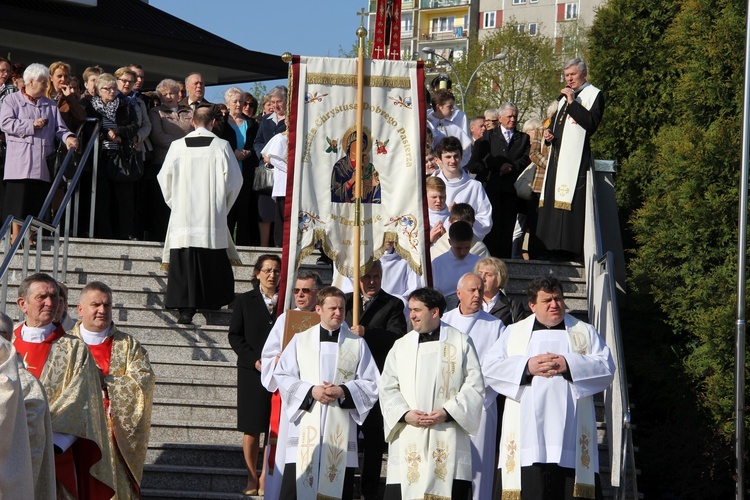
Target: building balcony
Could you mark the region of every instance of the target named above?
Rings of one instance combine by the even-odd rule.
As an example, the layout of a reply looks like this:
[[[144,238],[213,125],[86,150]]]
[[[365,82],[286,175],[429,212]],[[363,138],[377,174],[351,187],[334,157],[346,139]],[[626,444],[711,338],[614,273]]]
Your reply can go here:
[[[463,39],[468,38],[469,30],[459,27],[450,31],[438,32],[420,31],[419,37],[420,41],[441,41],[457,39]]]
[[[415,4],[414,0],[402,0],[401,6],[402,12],[408,10],[412,10]],[[377,0],[370,0],[369,5],[369,12],[373,12],[373,13],[377,11]],[[469,3],[468,1],[464,1],[464,3]],[[433,1],[439,1],[435,0]]]
[[[461,6],[470,4],[470,0],[420,0],[420,7],[423,9],[428,9],[448,7]]]
[[[401,32],[401,39],[412,38],[414,35],[414,33],[413,29],[402,29]]]

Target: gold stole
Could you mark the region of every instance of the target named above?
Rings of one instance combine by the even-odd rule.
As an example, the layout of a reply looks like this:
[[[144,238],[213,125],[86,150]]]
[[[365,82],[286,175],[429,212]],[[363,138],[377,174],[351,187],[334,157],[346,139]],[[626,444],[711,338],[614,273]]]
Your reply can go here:
[[[571,211],[572,203],[582,158],[586,135],[586,130],[575,122],[568,114],[563,117],[566,121],[559,149],[555,148],[557,154],[555,184],[554,208]],[[589,84],[580,92],[576,98],[586,109],[590,109],[599,93],[599,89]],[[545,191],[549,170],[549,158],[539,203],[540,207],[544,206]],[[567,100],[563,97],[558,104],[558,114],[567,104]]]
[[[503,430],[500,445],[500,461],[502,468],[502,500],[521,500],[521,427],[520,402],[507,398],[502,422]],[[592,397],[588,396],[578,400],[576,425],[577,425],[575,481],[573,495],[577,497],[595,499],[594,470],[591,466],[590,448],[592,439],[596,439],[596,429],[591,429],[587,426],[594,420]],[[589,333],[584,323],[566,314],[565,321],[570,352],[581,354],[590,354]],[[507,356],[526,355],[533,328],[535,316],[531,315],[518,324],[518,327],[508,339]]]
[[[450,500],[456,466],[456,422],[446,422],[427,429],[419,428],[409,425],[403,427],[398,438],[401,464],[401,490],[403,499],[421,498],[433,500]],[[446,334],[445,342],[439,342],[437,375],[433,395],[434,402],[433,409],[442,408],[447,401],[455,397],[463,385],[463,355],[461,334],[453,328],[442,325],[442,329]],[[404,366],[414,367],[415,373],[411,376],[399,377],[402,395],[411,408],[417,408],[417,391],[419,390],[416,369],[418,362],[419,345],[415,336],[415,342],[409,344],[402,358]]]
[[[344,478],[347,461],[350,419],[349,410],[340,409],[337,400],[328,404],[325,427],[320,429],[321,413],[321,404],[316,401],[311,410],[303,415],[299,427],[299,438],[297,450],[297,496],[299,500],[324,499],[340,499],[342,495]],[[317,384],[320,380],[320,349],[319,330],[315,328],[298,334],[297,361],[300,372],[300,379]],[[333,385],[341,385],[354,379],[359,361],[359,343],[361,339],[342,326],[339,335],[338,354]],[[320,432],[324,432],[322,447],[320,445]],[[319,353],[311,358],[310,353]]]

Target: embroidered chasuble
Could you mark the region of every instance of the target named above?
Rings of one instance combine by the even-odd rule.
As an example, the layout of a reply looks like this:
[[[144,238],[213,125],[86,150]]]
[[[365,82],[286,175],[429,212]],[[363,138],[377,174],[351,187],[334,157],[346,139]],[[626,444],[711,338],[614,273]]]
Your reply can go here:
[[[113,324],[105,341],[101,344],[88,346],[100,370],[104,373],[107,386],[104,402],[108,432],[112,453],[111,462],[115,477],[116,494],[118,498],[138,498],[140,494],[140,487],[149,439],[155,378],[149,360],[148,354],[141,344],[130,335],[120,331]],[[82,339],[80,330],[81,322],[78,322],[70,334]]]
[[[335,342],[321,341],[321,327],[317,325],[294,336],[283,352],[274,374],[282,399],[282,417],[289,421],[286,445],[286,463],[295,463],[297,472],[297,496],[299,500],[341,498],[345,468],[358,466],[356,433],[357,425],[361,425],[377,400],[378,370],[366,343],[350,331],[346,324],[342,324]],[[325,382],[345,387],[346,399],[323,405],[312,399],[311,389]]]
[[[0,441],[0,495],[9,498],[28,498],[34,489],[31,455],[23,396],[16,353],[11,344],[3,338],[0,338],[0,433],[2,437]]]
[[[549,463],[576,470],[575,495],[594,499],[594,476],[599,466],[595,415],[592,396],[608,387],[614,375],[614,365],[609,349],[593,327],[569,315],[565,316],[564,329],[553,328],[534,330],[535,315],[509,326],[501,335],[499,341],[486,353],[483,370],[487,384],[499,393],[507,396],[503,418],[499,465],[503,472],[503,498],[520,498],[521,468],[537,463]],[[529,357],[548,352],[563,355],[567,363],[570,380],[561,375],[550,378],[526,375],[526,369]]]
[[[477,433],[471,437],[473,478],[472,479],[472,499],[477,500],[491,499],[495,475],[496,439],[498,414],[497,401],[497,393],[489,387],[485,387],[485,396]],[[484,357],[487,352],[498,339],[505,326],[499,319],[481,309],[475,313],[466,315],[460,313],[460,306],[444,314],[442,320],[470,337],[475,347],[481,365]]]
[[[454,480],[472,481],[472,467],[470,435],[474,435],[479,429],[479,418],[485,395],[484,384],[476,351],[470,337],[441,322],[438,341],[419,342],[419,333],[412,331],[397,341],[389,353],[381,376],[380,401],[383,414],[386,438],[389,444],[387,484],[400,484],[402,499],[450,499]],[[446,422],[426,428],[419,428],[406,424],[402,417],[410,410],[419,410],[429,413],[443,407],[451,417]]]
[[[56,330],[43,343],[25,342],[21,337],[22,323],[14,332],[14,345],[24,361],[28,370],[37,377],[44,387],[48,400],[53,433],[74,436],[76,440],[64,453],[55,455],[55,473],[57,481],[57,498],[109,499],[115,494],[107,427],[104,415],[98,369],[85,343],[75,337],[65,334],[60,325],[55,324]]]

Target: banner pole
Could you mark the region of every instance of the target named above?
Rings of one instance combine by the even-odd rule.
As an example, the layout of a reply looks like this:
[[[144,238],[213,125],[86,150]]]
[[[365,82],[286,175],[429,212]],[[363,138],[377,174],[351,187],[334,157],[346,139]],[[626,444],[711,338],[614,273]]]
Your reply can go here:
[[[367,35],[367,31],[364,27],[365,12],[363,7],[360,13],[361,19],[361,26],[357,29],[358,45],[357,78],[356,138],[355,159],[356,163],[355,170],[355,188],[354,192],[355,210],[355,218],[353,244],[353,283],[352,320],[353,326],[359,326],[360,301],[356,299],[360,292],[360,271],[361,249],[360,245],[362,220],[361,213],[361,189],[363,161],[363,143],[362,139],[363,133],[364,76],[364,57],[365,39]]]

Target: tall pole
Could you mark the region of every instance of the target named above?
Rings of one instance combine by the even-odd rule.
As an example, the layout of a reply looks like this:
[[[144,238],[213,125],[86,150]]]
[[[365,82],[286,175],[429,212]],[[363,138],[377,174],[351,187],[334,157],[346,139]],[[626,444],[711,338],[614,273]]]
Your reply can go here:
[[[355,170],[355,188],[354,192],[355,202],[355,216],[353,246],[353,271],[354,295],[355,299],[359,296],[360,264],[361,247],[360,249],[362,215],[361,210],[361,179],[363,164],[362,158],[363,146],[362,136],[363,132],[364,77],[364,62],[365,40],[368,31],[364,28],[364,15],[362,15],[361,24],[356,33],[358,38],[357,81],[356,135],[355,158],[356,163]],[[359,326],[360,300],[352,300],[352,326]]]
[[[480,68],[486,64],[492,62],[505,60],[507,58],[507,54],[501,53],[496,56],[490,59],[481,62],[473,72],[468,81],[465,91],[462,95],[462,109],[465,113],[466,109],[466,94],[469,91],[471,84],[476,76]]]
[[[748,195],[748,164],[750,157],[750,63],[750,14],[746,19],[745,72],[744,77],[742,150],[740,176],[740,196],[738,238],[738,270],[737,303],[735,371],[735,425],[736,475],[737,479],[736,492],[736,500],[744,500],[744,468],[745,372],[746,359],[745,354],[745,280]],[[750,13],[750,0],[748,0],[747,12]]]

